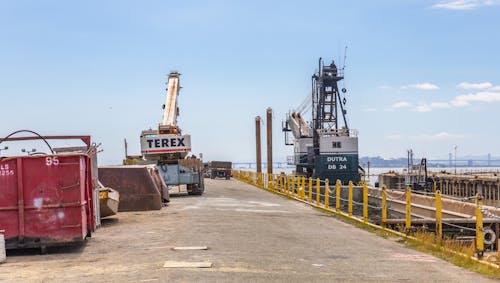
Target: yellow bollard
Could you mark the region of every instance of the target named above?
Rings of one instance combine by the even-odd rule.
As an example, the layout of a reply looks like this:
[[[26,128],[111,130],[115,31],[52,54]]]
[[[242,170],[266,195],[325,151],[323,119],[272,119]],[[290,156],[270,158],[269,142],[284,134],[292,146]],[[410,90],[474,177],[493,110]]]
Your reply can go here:
[[[405,227],[407,231],[408,233],[411,227],[411,188],[409,187],[407,187],[406,192],[406,218]]]
[[[435,217],[436,223],[436,243],[438,247],[441,247],[442,235],[442,199],[441,192],[440,190],[436,190],[435,197],[436,205],[436,213]]]
[[[329,209],[329,179],[327,179],[325,180],[324,197],[324,204],[325,208]]]
[[[382,226],[384,230],[386,226],[387,216],[387,204],[386,200],[387,196],[386,193],[386,189],[387,189],[385,185],[383,185],[382,190],[382,205],[381,203],[382,209]]]
[[[433,183],[433,192],[435,193],[437,190],[437,183],[435,180]]]
[[[352,204],[353,198],[353,185],[352,181],[349,181],[348,188],[348,213],[349,217],[352,217],[353,207],[353,202]]]
[[[289,190],[290,180],[290,176],[286,175],[285,178],[285,193],[288,194]]]
[[[318,177],[316,180],[316,205],[319,206],[320,204],[320,180]]]
[[[482,210],[483,203],[483,199],[481,195],[477,193],[476,198],[476,207],[475,211],[476,215],[476,252],[479,259],[483,257],[484,245],[483,224],[483,218],[481,208]]]
[[[313,178],[309,177],[308,188],[308,199],[311,204],[312,201],[312,183],[313,185],[312,179]]]
[[[341,187],[341,181],[338,179],[337,178],[336,185],[336,211],[339,212],[340,212],[340,203]]]
[[[363,185],[363,219],[364,223],[367,223],[368,221],[368,188],[365,182]]]
[[[281,187],[280,188],[281,192],[284,192],[285,190],[285,178],[282,173],[280,176]]]
[[[301,183],[302,184],[301,187],[301,200],[304,200],[305,198],[305,178],[303,175],[301,179],[302,180]]]

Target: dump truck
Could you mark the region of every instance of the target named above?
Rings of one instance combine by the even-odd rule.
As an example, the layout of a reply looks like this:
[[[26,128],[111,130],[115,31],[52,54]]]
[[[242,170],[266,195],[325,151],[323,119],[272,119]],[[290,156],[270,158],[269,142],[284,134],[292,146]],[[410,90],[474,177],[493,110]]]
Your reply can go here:
[[[232,162],[222,161],[212,161],[208,163],[208,171],[211,173],[209,174],[211,179],[220,178],[224,178],[228,180],[229,180],[231,176]]]

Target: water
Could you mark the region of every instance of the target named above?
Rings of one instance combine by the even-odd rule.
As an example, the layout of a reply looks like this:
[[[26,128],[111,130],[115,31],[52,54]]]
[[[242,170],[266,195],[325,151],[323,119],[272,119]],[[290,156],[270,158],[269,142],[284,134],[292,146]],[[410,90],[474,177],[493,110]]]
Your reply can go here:
[[[500,177],[500,167],[457,167],[459,168],[451,167],[440,167],[438,168],[428,168],[428,172],[444,172],[462,174],[468,174],[491,173],[499,173]],[[404,167],[377,167],[375,168],[370,168],[368,173],[368,168],[364,168],[367,174],[369,173],[369,183],[373,186],[378,180],[378,176],[383,173],[386,173],[391,171],[399,173],[404,173],[402,172],[408,168]],[[272,171],[276,174],[284,173],[287,174],[292,174],[296,168],[293,166],[287,166],[285,167],[274,167]],[[233,168],[237,170],[251,171],[255,171],[257,168],[240,167],[242,168]],[[262,167],[262,172],[267,172],[267,168]]]
[[[427,169],[429,173],[434,172],[447,172],[453,174],[456,172],[458,174],[468,174],[491,173],[500,173],[500,167],[461,167],[457,168],[451,167],[441,167],[437,168],[429,168]],[[369,176],[369,180],[372,185],[378,180],[378,176],[383,173],[391,172],[404,173],[402,172],[408,168],[404,167],[382,167],[380,168],[370,168]]]

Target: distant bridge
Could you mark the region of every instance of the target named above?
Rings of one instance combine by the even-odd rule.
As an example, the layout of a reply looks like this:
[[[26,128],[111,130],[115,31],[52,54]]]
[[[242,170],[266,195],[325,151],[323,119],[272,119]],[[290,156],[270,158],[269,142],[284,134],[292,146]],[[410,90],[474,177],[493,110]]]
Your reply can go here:
[[[256,163],[254,162],[233,162],[232,165],[234,169],[242,169],[240,168],[251,169],[256,168]],[[293,165],[288,165],[288,163],[283,161],[284,162],[273,162],[273,168],[295,168],[295,166]],[[267,162],[263,162],[262,164],[262,168],[267,168]]]
[[[485,160],[475,159],[462,159],[458,160],[440,159],[427,159],[427,167],[500,167],[500,160],[498,159]],[[382,162],[371,162],[371,167],[406,167],[408,163],[395,161],[391,162],[391,160],[386,160]],[[233,169],[256,169],[256,163],[254,162],[233,162]],[[280,161],[278,162],[273,162],[273,168],[295,168],[295,166],[291,165],[284,161]],[[263,168],[267,168],[267,162],[263,162],[262,165]],[[366,164],[361,164],[361,161],[359,165],[366,166]]]

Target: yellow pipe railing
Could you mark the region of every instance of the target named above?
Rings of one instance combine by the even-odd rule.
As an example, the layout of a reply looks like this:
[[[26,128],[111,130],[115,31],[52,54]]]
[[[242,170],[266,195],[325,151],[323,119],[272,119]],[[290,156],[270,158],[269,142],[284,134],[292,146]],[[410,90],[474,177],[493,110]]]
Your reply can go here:
[[[353,190],[354,184],[350,181],[347,187],[348,193],[347,214],[341,210],[341,191],[343,187],[340,180],[336,180],[335,187],[335,209],[331,209],[329,204],[330,194],[330,186],[328,178],[324,182],[324,199],[321,203],[321,181],[318,177],[315,182],[310,176],[307,180],[304,176],[285,175],[283,174],[277,175],[233,170],[233,177],[240,180],[264,189],[277,192],[310,204],[339,214],[356,220],[371,226],[387,229],[388,212],[387,201],[387,187],[383,184],[381,192],[381,220],[380,227],[369,222],[368,197],[368,186],[363,183],[362,190],[363,205],[362,219],[353,216]],[[476,235],[475,245],[477,257],[480,259],[483,255],[485,249],[483,225],[483,197],[478,193],[475,197]],[[435,200],[436,246],[441,248],[443,235],[442,228],[442,189],[447,190],[449,186],[447,183],[444,187],[442,181],[440,181],[438,190],[437,182],[433,182],[433,189],[435,193]],[[405,193],[406,202],[405,205],[405,227],[407,238],[411,230],[412,223],[411,220],[411,188],[407,187]],[[400,232],[388,229],[393,233],[398,233]],[[313,201],[314,192],[315,190],[315,201]],[[495,268],[500,266],[493,264]]]

